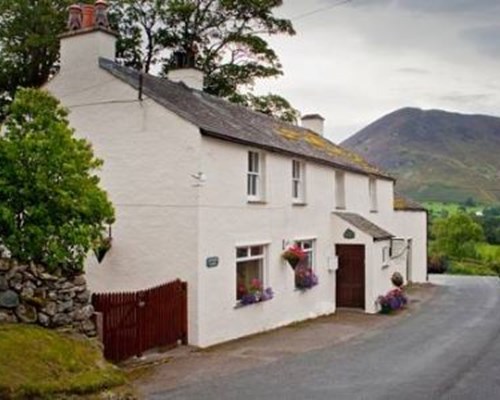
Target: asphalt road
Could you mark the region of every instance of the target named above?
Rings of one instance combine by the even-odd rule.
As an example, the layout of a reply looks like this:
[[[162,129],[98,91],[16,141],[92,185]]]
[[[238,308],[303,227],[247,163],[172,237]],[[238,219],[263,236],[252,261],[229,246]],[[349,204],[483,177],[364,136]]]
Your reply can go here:
[[[433,277],[432,281],[442,285],[437,295],[416,314],[387,329],[369,334],[346,344],[287,358],[261,368],[243,371],[214,381],[200,383],[153,395],[150,399],[239,399],[265,400],[270,399],[304,400],[308,399],[425,400],[438,399],[461,400],[500,400],[500,279],[476,277]]]

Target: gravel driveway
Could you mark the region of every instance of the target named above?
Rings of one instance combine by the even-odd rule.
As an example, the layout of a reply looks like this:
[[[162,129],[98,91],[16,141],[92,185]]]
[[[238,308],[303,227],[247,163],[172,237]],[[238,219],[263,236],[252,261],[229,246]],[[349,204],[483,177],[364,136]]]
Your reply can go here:
[[[431,278],[438,286],[436,295],[418,310],[414,308],[402,316],[384,318],[379,316],[351,315],[356,320],[352,325],[360,329],[350,335],[338,335],[337,339],[325,340],[320,330],[330,329],[331,336],[343,328],[331,322],[302,328],[301,334],[294,338],[289,334],[274,342],[268,334],[256,339],[269,344],[266,348],[243,343],[236,343],[211,352],[201,352],[198,361],[192,354],[161,367],[151,376],[139,383],[139,390],[149,399],[365,399],[402,399],[409,400],[424,399],[483,400],[500,399],[500,280],[496,278],[443,276]],[[312,345],[295,352],[285,352],[287,339],[300,341],[300,337]],[[243,358],[232,367],[228,353],[249,350],[240,354]],[[183,369],[183,362],[194,366],[200,364],[201,368]],[[177,369],[184,376],[184,380],[175,379]],[[259,349],[263,353],[252,355],[252,349]],[[204,366],[205,359],[211,361]]]

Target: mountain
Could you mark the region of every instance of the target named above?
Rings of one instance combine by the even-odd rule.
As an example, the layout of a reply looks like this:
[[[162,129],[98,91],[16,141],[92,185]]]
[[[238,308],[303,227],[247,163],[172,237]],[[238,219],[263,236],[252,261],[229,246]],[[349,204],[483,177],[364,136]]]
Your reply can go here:
[[[471,197],[480,202],[488,203],[500,201],[500,118],[483,115],[467,115],[437,110],[423,110],[416,108],[402,108],[379,119],[344,141],[342,146],[352,149],[363,155],[370,161],[381,167],[398,178],[397,190],[420,201],[446,201],[459,202]]]

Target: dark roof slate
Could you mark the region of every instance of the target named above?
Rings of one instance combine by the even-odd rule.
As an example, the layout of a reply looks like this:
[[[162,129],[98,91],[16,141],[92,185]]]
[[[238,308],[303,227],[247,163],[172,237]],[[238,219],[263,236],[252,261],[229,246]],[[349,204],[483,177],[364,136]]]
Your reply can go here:
[[[360,215],[355,213],[343,212],[333,212],[333,214],[339,217],[353,226],[358,229],[372,237],[373,237],[374,241],[378,241],[390,239],[394,237],[393,235]]]
[[[179,116],[197,126],[202,134],[218,138],[300,157],[342,169],[363,174],[372,175],[391,180],[394,178],[370,164],[361,156],[349,150],[334,144],[325,138],[309,130],[273,118],[200,91],[189,88],[185,85],[149,75],[143,73],[143,93]],[[135,88],[139,88],[139,72],[133,69],[121,66],[112,61],[101,58],[99,62],[100,67]]]
[[[420,211],[424,212],[427,211],[426,208],[419,203],[410,198],[407,197],[395,191],[394,196],[394,210],[399,211]]]

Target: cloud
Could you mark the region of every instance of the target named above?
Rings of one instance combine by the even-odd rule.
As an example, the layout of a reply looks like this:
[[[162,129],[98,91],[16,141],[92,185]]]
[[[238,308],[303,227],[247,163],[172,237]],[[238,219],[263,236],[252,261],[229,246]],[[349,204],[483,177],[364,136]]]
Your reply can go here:
[[[403,67],[401,68],[396,69],[396,72],[403,73],[401,74],[420,75],[428,75],[432,73],[429,70],[421,68],[409,67]]]
[[[500,57],[500,25],[495,25],[491,26],[487,26],[463,30],[461,33],[461,37],[467,41],[473,44],[478,50],[484,54],[494,57]]]
[[[498,0],[359,0],[355,0],[350,4],[354,7],[387,7],[405,9],[425,13],[452,13],[456,14],[473,13],[484,13],[490,15],[496,11],[500,11],[500,5]],[[330,0],[324,0],[327,2]]]
[[[439,99],[445,102],[454,103],[462,105],[476,104],[482,102],[484,102],[494,98],[494,94],[490,93],[465,94],[463,94],[456,92],[452,92],[452,93],[440,96],[439,95]]]

